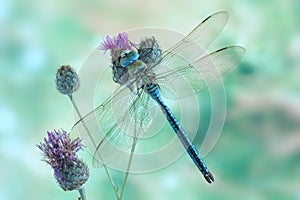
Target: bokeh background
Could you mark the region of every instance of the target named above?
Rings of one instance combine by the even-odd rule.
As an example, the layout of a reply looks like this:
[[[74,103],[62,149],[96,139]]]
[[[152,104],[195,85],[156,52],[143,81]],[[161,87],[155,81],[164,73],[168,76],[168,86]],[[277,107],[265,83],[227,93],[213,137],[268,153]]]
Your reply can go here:
[[[248,51],[241,64],[224,78],[227,95],[227,114],[224,128],[216,146],[205,159],[216,178],[215,184],[207,185],[186,154],[171,166],[156,172],[130,176],[125,195],[125,199],[259,199],[300,199],[300,67],[300,0],[273,1],[267,0],[258,1],[242,0],[219,1],[221,0],[203,1],[192,0],[184,1],[173,0],[155,1],[90,1],[2,0],[0,4],[0,131],[0,200],[39,199],[78,199],[78,192],[65,192],[59,188],[54,179],[50,167],[40,161],[42,155],[35,146],[46,134],[47,130],[63,128],[70,129],[74,122],[72,106],[66,97],[58,93],[55,88],[54,80],[57,67],[62,64],[72,64],[78,71],[88,56],[98,45],[102,38],[109,34],[141,27],[156,27],[170,29],[185,34],[210,14],[222,10],[227,10],[231,17],[223,32],[210,49],[231,44],[243,45]],[[96,170],[91,167],[91,176],[86,185],[87,199],[114,199],[114,194],[103,170]],[[113,172],[118,182],[122,180],[122,173]],[[202,138],[201,134],[194,142],[200,148]]]

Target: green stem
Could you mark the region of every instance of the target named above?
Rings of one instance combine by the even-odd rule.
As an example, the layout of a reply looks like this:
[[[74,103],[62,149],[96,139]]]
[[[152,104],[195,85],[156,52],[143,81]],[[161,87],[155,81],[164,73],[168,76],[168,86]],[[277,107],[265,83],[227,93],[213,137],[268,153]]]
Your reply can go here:
[[[103,164],[103,166],[110,182],[115,193],[117,199],[119,199],[118,188],[116,187],[111,175],[108,170],[107,166],[104,163],[101,157],[102,156],[99,156]],[[91,139],[91,134],[86,125],[76,104],[72,96],[73,95],[68,95],[81,121],[85,129],[89,135]],[[96,145],[94,141],[92,140],[94,146],[96,147]]]
[[[137,143],[138,140],[137,133],[136,125],[135,127],[133,141],[132,147],[131,148],[130,157],[129,157],[127,169],[125,174],[123,183],[120,196],[119,200],[122,200],[124,195],[125,190],[128,179],[129,173],[131,166],[133,158],[133,156]],[[135,124],[137,124],[137,119],[135,116]],[[140,123],[140,128],[142,125],[142,120]],[[135,107],[136,109],[135,104],[135,102],[133,105],[134,109]]]
[[[124,195],[125,188],[127,183],[128,178],[130,169],[131,167],[133,156],[133,154],[135,150],[137,142],[137,138],[135,136],[133,139],[133,145],[132,145],[129,159],[127,168],[124,179],[122,187],[120,196],[119,200],[122,200]]]
[[[81,200],[87,200],[84,187],[82,187],[78,189],[78,191],[80,194]]]

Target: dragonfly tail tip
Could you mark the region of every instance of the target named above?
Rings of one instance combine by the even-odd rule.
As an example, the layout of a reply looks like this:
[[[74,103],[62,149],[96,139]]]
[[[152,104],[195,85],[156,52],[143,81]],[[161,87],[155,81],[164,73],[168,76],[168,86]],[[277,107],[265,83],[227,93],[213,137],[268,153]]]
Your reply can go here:
[[[209,172],[206,174],[204,175],[206,176],[204,176],[207,182],[210,183],[214,182],[214,178],[212,174]]]

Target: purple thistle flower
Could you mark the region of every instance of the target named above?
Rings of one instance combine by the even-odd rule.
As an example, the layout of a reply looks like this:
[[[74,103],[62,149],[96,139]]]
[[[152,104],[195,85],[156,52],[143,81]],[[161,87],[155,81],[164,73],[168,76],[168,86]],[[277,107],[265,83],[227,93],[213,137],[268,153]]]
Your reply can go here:
[[[114,49],[118,47],[117,44],[116,38],[114,37],[106,36],[106,37],[102,44],[98,46],[100,47],[97,47],[101,50],[105,50],[106,51],[112,49]]]
[[[98,47],[98,49],[108,51],[106,50],[111,50],[111,56],[113,61],[117,59],[120,55],[123,50],[133,50],[133,47],[136,45],[128,39],[128,34],[124,32],[122,33],[120,33],[116,36],[106,36],[106,37],[102,43]]]
[[[132,50],[132,46],[133,46],[131,42],[130,42],[128,38],[128,34],[124,32],[122,33],[120,33],[116,36],[111,36],[113,37],[107,36],[103,42],[98,48],[101,50],[105,50],[122,49],[127,49]]]
[[[39,143],[41,144],[37,145],[40,150],[44,153],[45,159],[44,161],[50,165],[54,168],[59,167],[64,167],[64,169],[66,165],[70,163],[74,163],[74,159],[78,156],[76,154],[79,150],[83,149],[83,145],[81,144],[81,140],[78,138],[72,141],[69,135],[66,131],[62,130],[57,131],[55,130],[52,132],[48,131],[47,134],[48,134],[48,138],[44,138],[44,143]]]
[[[64,190],[70,190],[79,189],[87,180],[89,176],[88,166],[81,160],[77,157],[76,153],[80,150],[83,149],[83,145],[81,143],[81,139],[78,138],[73,140],[70,138],[70,134],[63,130],[58,131],[54,130],[53,132],[49,131],[47,132],[48,138],[45,138],[43,143],[38,144],[37,147],[43,152],[44,156],[44,161],[50,165],[53,168],[55,177],[57,181]]]

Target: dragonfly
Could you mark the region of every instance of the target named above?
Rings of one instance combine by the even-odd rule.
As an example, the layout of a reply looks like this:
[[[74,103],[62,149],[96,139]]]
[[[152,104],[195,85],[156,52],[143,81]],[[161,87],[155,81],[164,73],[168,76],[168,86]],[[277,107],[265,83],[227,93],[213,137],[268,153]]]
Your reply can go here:
[[[93,150],[93,165],[97,167],[110,162],[118,157],[117,148],[127,150],[132,146],[134,140],[138,140],[145,132],[151,121],[151,114],[149,111],[154,102],[160,109],[182,144],[188,154],[207,182],[210,183],[214,182],[214,177],[210,171],[186,132],[176,117],[166,103],[164,98],[173,98],[166,95],[168,90],[176,91],[176,95],[182,98],[199,93],[212,85],[226,73],[228,72],[241,60],[245,53],[245,48],[238,46],[228,46],[209,53],[205,52],[207,48],[220,33],[228,20],[229,14],[225,10],[211,15],[203,21],[181,40],[170,48],[164,51],[158,48],[158,55],[156,61],[148,61],[149,54],[153,53],[154,48],[144,48],[136,49],[132,48],[124,49],[119,52],[119,56],[113,62],[113,69],[114,81],[120,85],[111,96],[100,105],[75,123],[71,132],[82,132],[79,134],[86,134],[85,131],[80,131],[83,126],[89,130],[88,139],[90,143],[89,147]],[[99,137],[102,133],[103,137]]]

